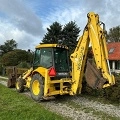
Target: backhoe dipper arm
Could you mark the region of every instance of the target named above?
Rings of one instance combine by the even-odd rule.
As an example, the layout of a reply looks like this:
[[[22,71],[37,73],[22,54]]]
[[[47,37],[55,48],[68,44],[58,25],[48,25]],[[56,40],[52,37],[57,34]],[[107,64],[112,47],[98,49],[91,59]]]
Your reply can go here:
[[[92,45],[92,49],[94,56],[95,61],[97,69],[100,71],[102,76],[105,80],[105,82],[103,86],[101,87],[107,87],[115,84],[115,80],[113,75],[110,72],[108,57],[108,53],[106,45],[106,41],[104,33],[104,31],[101,27],[100,25],[99,18],[98,14],[93,13],[95,12],[91,12],[87,14],[88,20],[88,22],[83,32],[83,35],[79,38],[77,46],[74,52],[70,57],[72,62],[72,82],[73,80],[72,89],[71,87],[72,91],[71,95],[72,94],[76,94],[77,92],[80,93],[81,91],[82,86],[82,82],[84,71],[86,60],[87,55],[89,46],[90,44]]]

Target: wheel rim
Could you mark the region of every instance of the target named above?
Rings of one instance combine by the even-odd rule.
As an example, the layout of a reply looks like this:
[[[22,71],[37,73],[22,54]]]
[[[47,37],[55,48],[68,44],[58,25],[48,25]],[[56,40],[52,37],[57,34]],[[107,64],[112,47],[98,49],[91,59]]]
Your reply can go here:
[[[19,82],[16,82],[16,89],[20,90],[19,89]]]
[[[32,84],[32,90],[34,95],[38,95],[40,92],[40,84],[38,80],[34,80]]]

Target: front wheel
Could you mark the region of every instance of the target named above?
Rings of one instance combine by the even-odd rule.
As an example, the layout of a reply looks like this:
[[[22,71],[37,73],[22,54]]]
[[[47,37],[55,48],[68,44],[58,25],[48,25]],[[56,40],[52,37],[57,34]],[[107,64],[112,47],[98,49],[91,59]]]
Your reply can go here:
[[[31,81],[30,86],[30,90],[31,96],[35,101],[39,101],[43,100],[44,90],[44,78],[39,74],[34,74]]]

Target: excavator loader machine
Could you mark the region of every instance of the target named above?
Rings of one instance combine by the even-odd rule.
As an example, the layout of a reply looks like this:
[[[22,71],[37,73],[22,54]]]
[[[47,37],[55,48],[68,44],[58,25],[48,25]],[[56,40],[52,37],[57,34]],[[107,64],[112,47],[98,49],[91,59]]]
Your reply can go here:
[[[67,90],[69,87],[69,90],[72,83],[71,78],[69,65],[68,48],[67,46],[58,44],[41,44],[37,46],[36,45],[35,55],[34,53],[33,67],[20,76],[17,80],[16,85],[16,90],[19,92],[23,92],[25,87],[30,89],[32,98],[38,101],[39,100],[53,98],[54,94],[55,95],[61,94],[60,95],[64,94],[69,93]]]
[[[85,71],[86,80],[91,87],[95,89],[99,89],[110,86],[115,84],[115,80],[113,75],[110,72],[108,57],[105,38],[104,31],[101,27],[101,23],[100,23],[98,14],[93,13],[95,12],[91,12],[87,14],[88,20],[88,21],[86,26],[83,32],[83,35],[79,38],[78,43],[73,54],[71,54],[70,58],[72,62],[72,70],[70,70],[69,65],[68,49],[67,46],[58,44],[41,44],[37,46],[36,47],[35,54],[33,62],[33,67],[25,73],[21,75],[18,79],[16,83],[16,88],[18,92],[23,92],[24,88],[28,88],[30,91],[31,96],[34,100],[39,101],[55,97],[57,95],[62,95],[67,94],[72,95],[79,94],[81,93],[83,76]],[[94,55],[95,67],[93,67],[87,60],[87,56],[88,50],[90,43],[92,46],[92,50]]]

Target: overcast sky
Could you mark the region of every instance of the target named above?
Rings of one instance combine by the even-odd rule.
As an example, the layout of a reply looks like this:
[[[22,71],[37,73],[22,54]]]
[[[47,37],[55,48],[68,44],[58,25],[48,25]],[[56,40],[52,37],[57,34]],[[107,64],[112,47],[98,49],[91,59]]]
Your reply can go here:
[[[103,21],[106,25],[107,30],[108,30],[113,27],[120,25],[120,0],[0,0],[0,44],[5,44],[3,43],[7,40],[14,39],[18,44],[18,48],[23,49],[30,49],[34,50],[34,47],[38,44],[39,44],[46,32],[46,28],[54,22],[56,21],[63,25],[71,21],[76,21],[76,23],[81,30],[81,34],[87,21],[87,17],[86,17],[88,12],[92,11],[100,15],[100,21]]]

